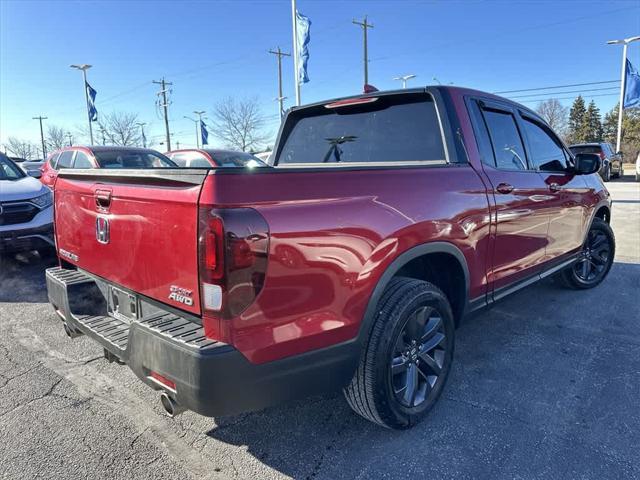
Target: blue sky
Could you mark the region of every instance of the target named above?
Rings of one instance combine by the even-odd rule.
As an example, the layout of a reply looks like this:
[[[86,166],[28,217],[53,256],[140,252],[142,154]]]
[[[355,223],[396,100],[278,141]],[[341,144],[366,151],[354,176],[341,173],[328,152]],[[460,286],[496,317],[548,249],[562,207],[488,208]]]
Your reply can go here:
[[[291,49],[290,0],[218,1],[54,1],[0,0],[0,144],[11,136],[39,142],[38,122],[31,118],[37,115],[48,116],[46,123],[62,126],[75,133],[86,117],[80,72],[68,68],[71,63],[90,63],[89,81],[98,92],[97,106],[100,113],[118,111],[139,113],[140,120],[148,123],[148,135],[157,146],[163,134],[163,124],[154,107],[158,87],[150,82],[164,76],[173,83],[170,108],[171,130],[183,146],[194,144],[193,123],[182,118],[195,110],[209,110],[222,97],[257,97],[274,133],[278,127],[276,58],[266,52],[271,48]],[[640,34],[640,1],[381,1],[298,0],[298,9],[312,20],[309,68],[310,82],[302,87],[302,103],[357,93],[362,89],[362,32],[350,22],[367,14],[374,27],[369,33],[370,82],[380,89],[398,88],[392,77],[409,73],[418,75],[409,85],[434,84],[433,79],[488,91],[501,91],[619,79],[622,47],[605,45],[606,41]],[[604,112],[616,103],[615,90],[584,91],[585,99],[593,98]],[[291,102],[294,97],[292,60],[284,59],[284,89]],[[640,41],[630,47],[630,59],[640,67]],[[560,91],[612,87],[615,83],[566,89]],[[517,100],[529,102],[549,95],[535,95]],[[557,97],[573,97],[578,93],[566,93]]]

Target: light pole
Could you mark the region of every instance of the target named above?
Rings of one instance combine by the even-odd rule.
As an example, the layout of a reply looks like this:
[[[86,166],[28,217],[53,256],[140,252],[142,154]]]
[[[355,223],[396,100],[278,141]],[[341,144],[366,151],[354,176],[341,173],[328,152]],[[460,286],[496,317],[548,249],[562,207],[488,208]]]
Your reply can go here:
[[[407,81],[411,79],[416,77],[416,75],[412,74],[408,74],[410,75],[398,76],[400,77],[395,77],[394,80],[401,81],[402,83],[402,88],[405,89],[406,89],[406,87]]]
[[[82,64],[78,65],[74,64],[69,66],[82,71],[83,75],[84,85],[84,90],[86,102],[88,123],[89,123],[90,144],[93,145],[93,140],[92,123],[90,115],[90,109],[89,98],[87,88],[87,82],[86,71],[93,66],[88,64]]]
[[[200,146],[198,126],[199,120],[197,120],[188,116],[184,116],[184,118],[192,121],[195,125],[196,145],[199,150]],[[198,112],[193,112],[196,113]]]
[[[72,140],[73,138],[71,133],[69,132],[67,132],[65,136],[66,136],[69,142],[69,146],[72,146],[73,144]]]
[[[621,145],[623,113],[623,107],[625,91],[625,76],[627,52],[628,45],[632,42],[640,40],[640,36],[636,36],[623,39],[607,41],[607,44],[622,44],[623,46],[622,64],[621,73],[621,83],[619,104],[618,121],[617,136],[616,151],[620,153]]]
[[[203,111],[194,111],[193,113],[198,116],[198,121],[196,125],[197,142],[200,147],[203,147],[202,142],[202,116],[207,112]],[[198,135],[198,128],[200,128],[199,133]]]
[[[144,126],[147,124],[143,122],[139,122],[135,124],[140,127],[143,144],[143,148],[146,148],[146,140],[144,132]]]

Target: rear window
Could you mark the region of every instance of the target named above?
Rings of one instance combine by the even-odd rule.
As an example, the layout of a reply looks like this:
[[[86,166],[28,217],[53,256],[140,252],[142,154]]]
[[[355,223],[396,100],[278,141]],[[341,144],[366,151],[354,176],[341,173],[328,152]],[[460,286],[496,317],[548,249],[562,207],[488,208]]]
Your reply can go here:
[[[285,141],[277,156],[275,164],[322,164],[445,161],[445,154],[441,130],[434,102],[429,95],[411,95],[382,96],[370,103],[342,106],[335,108],[327,108],[323,105],[309,108],[291,114],[283,135]]]
[[[133,151],[94,151],[94,155],[99,164],[100,168],[113,169],[141,169],[164,168],[174,168],[178,165],[163,155],[155,152]]]
[[[595,154],[600,154],[602,150],[600,146],[571,146],[569,148],[573,154],[580,154],[584,153]]]

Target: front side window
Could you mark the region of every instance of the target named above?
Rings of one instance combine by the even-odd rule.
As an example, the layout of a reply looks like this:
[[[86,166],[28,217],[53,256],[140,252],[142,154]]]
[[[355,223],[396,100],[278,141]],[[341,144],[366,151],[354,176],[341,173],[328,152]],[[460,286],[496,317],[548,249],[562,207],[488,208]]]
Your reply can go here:
[[[58,159],[58,161],[56,166],[56,170],[62,169],[65,168],[70,168],[72,164],[72,162],[73,156],[75,152],[72,150],[66,150],[61,153]]]
[[[433,161],[444,161],[446,157],[440,125],[434,101],[429,95],[405,95],[383,96],[369,101],[334,107],[322,105],[307,108],[290,114],[285,130],[283,146],[277,154],[274,164],[331,164]]]
[[[112,151],[107,150],[103,151],[95,151],[94,154],[99,164],[100,168],[115,169],[141,169],[164,168],[173,168],[177,167],[176,163],[159,153],[150,151],[138,151],[114,150]]]
[[[0,180],[17,180],[21,178],[25,177],[25,174],[14,162],[3,156],[0,156]]]
[[[483,113],[490,136],[496,162],[496,168],[506,170],[527,170],[527,165],[522,140],[519,133],[514,116],[510,113],[506,112],[484,109]]]
[[[84,152],[78,151],[75,158],[73,168],[78,169],[86,169],[93,168],[93,166],[90,160],[86,154]]]
[[[566,170],[567,166],[564,150],[556,139],[552,138],[548,132],[540,125],[525,118],[522,120],[530,149],[530,160],[534,168],[544,171],[561,172]]]

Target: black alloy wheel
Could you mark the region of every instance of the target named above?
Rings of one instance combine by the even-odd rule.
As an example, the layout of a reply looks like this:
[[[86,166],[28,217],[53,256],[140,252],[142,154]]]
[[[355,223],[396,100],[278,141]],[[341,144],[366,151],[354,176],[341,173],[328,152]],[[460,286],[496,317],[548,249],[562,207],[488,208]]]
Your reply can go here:
[[[582,249],[576,262],[561,272],[560,277],[564,284],[570,288],[581,289],[593,288],[605,279],[612,266],[615,254],[615,238],[611,227],[603,220],[599,218],[595,218],[588,233]]]
[[[441,314],[434,308],[430,306],[421,306],[408,319],[396,342],[389,370],[394,393],[398,402],[406,407],[417,407],[428,399],[440,377],[444,364],[446,352],[446,335]]]

